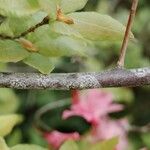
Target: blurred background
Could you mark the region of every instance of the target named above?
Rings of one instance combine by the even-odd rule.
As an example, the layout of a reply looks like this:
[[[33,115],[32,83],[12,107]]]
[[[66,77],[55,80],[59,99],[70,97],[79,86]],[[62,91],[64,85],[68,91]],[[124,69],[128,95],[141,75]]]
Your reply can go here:
[[[43,106],[52,102],[63,99],[66,100],[70,99],[71,95],[70,91],[37,90],[20,90],[4,89],[0,89],[0,114],[15,113],[13,112],[23,114],[24,118],[24,122],[20,126],[15,128],[11,135],[7,136],[7,141],[8,145],[12,146],[18,143],[22,142],[36,144],[45,146],[46,143],[40,135],[34,128],[34,116],[36,111]],[[117,61],[121,44],[122,43],[99,42],[92,46],[88,53],[89,53],[87,58],[74,57],[70,58],[64,57],[58,60],[57,66],[53,72],[80,72],[99,71],[110,68],[114,67]],[[128,49],[126,59],[126,68],[130,68],[149,67],[150,65],[150,0],[140,0],[137,14],[133,28],[133,32],[136,38],[136,41],[130,43]],[[105,89],[113,93],[115,97],[114,100],[125,105],[125,110],[120,113],[115,115],[115,117],[120,118],[126,116],[129,120],[130,124],[139,128],[146,126],[150,123],[150,86],[144,86],[146,87],[130,88],[117,88]],[[108,14],[115,18],[124,24],[126,24],[129,11],[131,4],[131,0],[89,0],[89,1],[84,10],[89,11],[96,11],[103,14]],[[46,114],[44,119],[46,123],[50,125],[54,129],[65,130],[70,125],[69,129],[73,131],[77,131],[82,134],[88,130],[89,126],[86,122],[79,118],[75,118],[69,122],[63,122],[60,118],[60,113],[64,108],[57,109],[52,109],[53,113]],[[137,150],[143,147],[148,147],[150,150],[150,132],[145,133],[140,131],[132,131],[128,133],[129,142],[130,142],[129,150]],[[0,68],[2,71],[25,72],[35,72],[35,70],[21,63],[13,64],[0,64]],[[73,124],[76,122],[75,127]]]

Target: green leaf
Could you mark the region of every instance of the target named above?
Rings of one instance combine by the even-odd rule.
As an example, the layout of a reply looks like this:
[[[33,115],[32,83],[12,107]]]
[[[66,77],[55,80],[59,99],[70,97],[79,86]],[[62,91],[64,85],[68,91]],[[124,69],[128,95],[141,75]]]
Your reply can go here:
[[[70,140],[68,141],[67,141],[61,146],[60,150],[79,150],[77,145],[74,141]]]
[[[148,146],[146,147],[150,148],[150,133],[146,132],[148,133],[143,133],[141,136],[143,142],[145,146]]]
[[[55,20],[57,15],[56,16],[57,12],[57,6],[59,5],[60,1],[61,0],[38,0],[39,5],[41,10],[42,10],[48,13],[50,17],[50,18]]]
[[[78,11],[76,10],[81,10],[83,7],[84,9],[84,7],[86,4],[88,0],[61,0],[61,8],[64,13],[68,13]]]
[[[5,22],[4,20],[0,26],[0,34],[3,35],[13,37],[14,35],[14,34],[9,25],[8,19],[5,19]]]
[[[37,53],[32,53],[29,57],[22,61],[25,63],[30,66],[31,66],[36,69],[40,71],[40,72],[44,74],[48,74],[54,69],[54,65],[53,64],[52,59],[49,58],[41,55]]]
[[[79,55],[77,56],[82,55],[84,55],[85,50],[87,46],[86,42],[81,41],[78,39],[73,38],[66,36],[61,36],[55,39],[53,39],[50,41],[46,40],[42,40],[37,43],[36,44],[39,49],[40,49],[39,53],[42,53],[40,54],[47,56],[45,55],[52,57],[68,56]]]
[[[0,150],[10,150],[6,144],[4,139],[1,137],[0,138]]]
[[[17,42],[9,40],[0,40],[0,62],[17,62],[24,59],[25,58],[29,55],[29,51],[28,53],[26,49],[25,49]]]
[[[0,15],[0,26],[1,24],[6,18],[7,17],[3,17],[5,16]]]
[[[35,145],[23,144],[19,144],[21,145],[17,145],[11,148],[10,150],[49,150],[42,147]]]
[[[29,34],[27,37],[27,39],[33,43],[39,51],[38,52],[43,55],[47,57],[56,57],[67,56],[80,55],[84,55],[84,53],[88,47],[86,42],[83,40],[79,38],[75,38],[67,36],[63,36],[54,32],[50,30],[50,26],[49,25],[45,25],[39,28],[33,33]]]
[[[10,148],[11,147],[17,145],[17,144],[22,142],[23,137],[22,132],[22,130],[18,128],[17,128],[15,129],[14,129],[12,133],[7,137],[7,146],[8,144]]]
[[[55,20],[56,18],[57,10],[57,6],[60,6],[61,10],[62,8],[63,13],[68,13],[73,12],[79,10],[81,10],[86,4],[88,0],[38,0],[39,5],[42,10],[48,13],[51,18]]]
[[[47,15],[46,13],[42,12],[38,12],[36,13],[35,13],[29,16],[24,16],[20,17],[16,16],[11,16],[6,19],[5,20],[0,26],[0,34],[9,36],[13,37],[14,36],[18,36],[22,33],[27,31],[31,28],[35,26],[39,23],[43,21],[43,20]]]
[[[129,103],[129,104],[133,102],[134,98],[134,95],[132,90],[127,88],[107,88],[109,89],[105,89],[107,90],[112,93],[113,93],[114,97],[114,100],[117,102],[122,102]]]
[[[89,150],[114,150],[115,149],[117,144],[118,144],[118,138],[112,138],[112,139],[101,142],[93,145],[91,149]]]
[[[78,12],[67,15],[70,17],[74,20],[74,24],[70,25],[75,29],[85,38],[96,41],[100,40],[111,41],[121,41],[123,38],[125,31],[126,27],[116,20],[112,18],[111,17],[106,15],[102,15],[98,13],[94,12]],[[133,35],[131,32],[130,37],[131,39],[135,37]]]
[[[82,35],[69,25],[65,23],[56,21],[55,22],[50,24],[50,29],[54,32],[64,35],[66,35],[79,38],[83,38]]]
[[[13,113],[17,110],[19,104],[19,100],[17,96],[15,94],[12,89],[0,88],[0,114],[4,114]]]
[[[1,115],[0,118],[0,136],[4,137],[5,136],[9,134],[12,130],[15,125],[21,122],[22,122],[22,116],[14,114],[10,114],[12,115]]]
[[[0,0],[0,14],[6,16],[12,15],[13,14],[19,16],[28,15],[33,13],[37,11],[37,9],[38,8],[34,7],[35,5],[35,1],[33,6],[32,2],[33,3],[33,1],[31,2],[28,1],[30,0]]]
[[[85,139],[83,139],[79,141],[78,144],[79,148],[82,150],[90,150],[91,144],[90,142]]]

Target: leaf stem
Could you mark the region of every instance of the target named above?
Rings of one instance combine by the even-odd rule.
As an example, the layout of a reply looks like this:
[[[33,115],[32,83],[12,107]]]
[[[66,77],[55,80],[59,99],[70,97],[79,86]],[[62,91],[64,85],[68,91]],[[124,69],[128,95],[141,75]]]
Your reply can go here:
[[[135,16],[138,4],[138,0],[132,0],[132,6],[131,8],[129,17],[127,25],[126,30],[124,37],[124,38],[121,49],[120,52],[121,50],[119,59],[117,63],[117,64],[119,68],[123,68],[124,66],[126,51],[128,46],[130,33],[131,31],[132,25],[134,21]]]

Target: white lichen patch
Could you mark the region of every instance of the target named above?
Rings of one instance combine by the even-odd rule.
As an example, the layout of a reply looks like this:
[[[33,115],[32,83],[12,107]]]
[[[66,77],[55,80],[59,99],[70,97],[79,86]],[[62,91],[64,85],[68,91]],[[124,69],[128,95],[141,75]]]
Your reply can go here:
[[[81,89],[86,87],[90,87],[88,88],[93,87],[101,87],[100,83],[98,81],[94,76],[90,75],[86,74],[88,75],[79,75],[76,82],[77,82],[78,85],[79,83],[79,88],[81,88]]]
[[[141,77],[145,77],[148,73],[149,75],[150,71],[149,68],[143,68],[145,69],[139,68],[141,69],[132,70],[130,71],[136,75],[134,76]]]

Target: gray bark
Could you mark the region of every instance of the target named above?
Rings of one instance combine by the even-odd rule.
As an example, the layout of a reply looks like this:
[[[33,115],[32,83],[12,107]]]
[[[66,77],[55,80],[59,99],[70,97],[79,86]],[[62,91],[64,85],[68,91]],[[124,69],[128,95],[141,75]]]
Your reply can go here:
[[[101,88],[110,87],[134,87],[139,86],[150,85],[150,68],[146,68],[132,69],[129,70],[116,68],[117,69],[107,70],[102,72],[86,73],[63,73],[55,74],[53,73],[49,75],[45,75],[38,73],[0,73],[0,87],[14,88],[17,89],[55,89],[60,90],[81,89]]]

